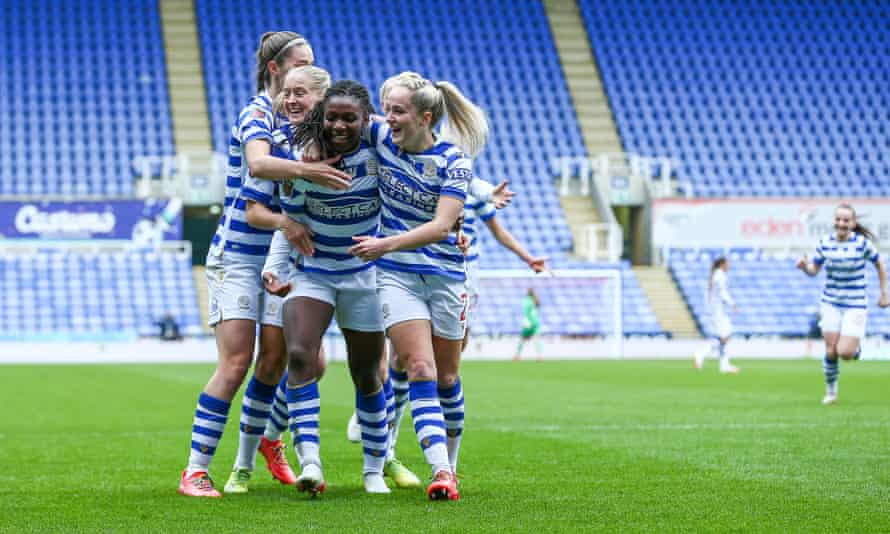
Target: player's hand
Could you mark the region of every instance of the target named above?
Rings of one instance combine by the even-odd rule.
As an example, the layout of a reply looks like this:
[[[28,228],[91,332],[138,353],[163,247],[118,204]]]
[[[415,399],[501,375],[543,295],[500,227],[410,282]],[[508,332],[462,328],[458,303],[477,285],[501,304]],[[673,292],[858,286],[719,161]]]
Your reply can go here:
[[[304,160],[302,163],[304,169],[301,173],[301,178],[325,188],[340,190],[344,190],[350,187],[351,175],[330,166],[340,160],[341,156],[338,155],[331,158],[316,162],[308,162]]]
[[[471,240],[462,230],[459,230],[457,234],[456,243],[457,248],[461,251],[464,256],[467,256],[469,252]]]
[[[301,254],[311,257],[314,253],[314,248],[312,240],[313,232],[305,225],[291,219],[289,219],[280,229],[282,233],[291,245]]]
[[[882,293],[880,297],[878,302],[878,306],[882,308],[887,308],[890,304],[890,298],[886,293]]]
[[[515,193],[507,188],[509,181],[504,179],[493,191],[492,194],[492,201],[497,209],[501,209],[509,205],[515,195]]]
[[[291,291],[291,285],[289,282],[283,283],[279,280],[277,276],[272,273],[266,273],[262,274],[264,288],[271,294],[280,297],[286,296]]]
[[[390,242],[385,239],[378,238],[371,236],[354,236],[352,239],[358,243],[348,250],[349,253],[366,261],[373,261],[381,257],[387,253],[391,252],[389,244]]]
[[[549,257],[540,257],[534,258],[533,256],[526,264],[536,273],[540,273],[548,271],[546,263],[549,259]]]
[[[806,271],[808,267],[809,263],[809,260],[807,255],[806,254],[796,262],[796,267],[799,269]]]
[[[300,157],[301,161],[309,163],[319,162],[322,159],[321,148],[317,143],[309,141],[301,150]]]

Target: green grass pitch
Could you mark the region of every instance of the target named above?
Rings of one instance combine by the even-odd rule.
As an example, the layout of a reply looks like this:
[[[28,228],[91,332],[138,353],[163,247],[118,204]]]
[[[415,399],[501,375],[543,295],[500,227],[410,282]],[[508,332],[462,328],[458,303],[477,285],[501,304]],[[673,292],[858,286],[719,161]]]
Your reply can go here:
[[[344,364],[332,364],[322,384],[322,454],[329,491],[315,501],[271,480],[260,462],[250,494],[202,501],[176,495],[179,473],[186,461],[195,398],[213,369],[207,365],[0,366],[0,532],[322,532],[662,531],[890,531],[890,364],[878,362],[842,363],[839,405],[820,406],[823,387],[819,361],[743,362],[740,376],[718,376],[714,363],[703,372],[694,372],[689,361],[499,362],[466,362],[463,373],[468,414],[461,463],[463,499],[458,502],[429,502],[422,491],[395,490],[390,496],[366,496],[360,485],[360,447],[345,441],[345,424],[354,403]],[[236,452],[238,399],[210,472],[221,490]],[[423,478],[429,476],[407,418],[398,447],[401,458]]]

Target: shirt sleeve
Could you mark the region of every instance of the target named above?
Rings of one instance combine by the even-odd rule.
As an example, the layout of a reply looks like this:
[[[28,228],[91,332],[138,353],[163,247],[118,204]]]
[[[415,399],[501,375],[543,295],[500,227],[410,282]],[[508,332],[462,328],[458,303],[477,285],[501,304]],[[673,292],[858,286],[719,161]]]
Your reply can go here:
[[[270,144],[274,144],[273,138],[274,122],[274,118],[272,113],[256,105],[246,107],[239,119],[238,132],[238,137],[242,144],[245,144],[252,140],[259,139],[267,140]]]
[[[816,249],[815,256],[813,262],[815,265],[820,266],[824,264],[825,260],[823,249],[823,243],[821,239]]]
[[[734,306],[735,304],[733,299],[729,292],[728,287],[728,280],[726,276],[720,276],[716,282],[718,284],[719,294],[722,302],[730,306]]]
[[[241,190],[242,196],[248,199],[253,200],[267,207],[272,208],[278,205],[276,196],[277,190],[275,181],[255,178],[249,175],[245,180]]]
[[[487,181],[474,176],[470,181],[468,193],[475,198],[484,202],[491,202],[495,186]]]
[[[877,249],[874,245],[870,239],[864,238],[864,249],[863,253],[865,258],[873,263],[877,263],[880,258],[880,255]]]
[[[262,269],[262,273],[271,273],[281,278],[284,273],[287,273],[289,260],[291,252],[291,246],[281,231],[276,231],[271,242],[269,251]]]
[[[440,195],[454,197],[459,199],[465,201],[473,175],[472,168],[472,164],[471,159],[461,156],[449,160],[445,174],[445,178],[440,191]]]
[[[480,220],[484,222],[489,220],[495,217],[497,211],[495,207],[494,203],[489,201],[490,202],[485,202],[475,208],[476,215]]]

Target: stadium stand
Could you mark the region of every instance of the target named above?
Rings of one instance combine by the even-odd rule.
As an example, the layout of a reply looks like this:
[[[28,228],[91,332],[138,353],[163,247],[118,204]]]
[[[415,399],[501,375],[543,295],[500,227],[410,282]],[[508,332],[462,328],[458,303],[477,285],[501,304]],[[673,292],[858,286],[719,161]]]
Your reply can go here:
[[[23,0],[3,0],[0,30],[5,37],[0,56],[5,72],[0,88],[0,149],[0,197],[132,197],[136,157],[171,155],[175,152],[172,138],[164,56],[158,10],[155,0],[58,0],[48,4]]]
[[[0,291],[4,302],[0,309],[0,339],[105,339],[111,336],[127,339],[141,335],[157,335],[156,321],[168,313],[172,314],[184,334],[200,334],[200,322],[189,253],[182,252],[123,251],[42,249],[27,253],[0,253]]]
[[[735,334],[753,336],[805,336],[810,332],[813,320],[818,309],[824,274],[810,278],[795,267],[795,259],[781,255],[769,255],[757,250],[729,250],[730,266],[730,290],[740,311],[732,317]],[[703,325],[707,319],[705,296],[709,269],[712,261],[725,250],[673,250],[670,256],[670,270],[699,325]],[[868,334],[890,336],[890,315],[878,312],[877,304],[879,287],[875,270],[869,266],[868,275],[870,310],[868,321]]]
[[[649,156],[670,156],[679,161],[677,177],[685,193],[700,197],[861,196],[890,196],[890,148],[888,82],[890,78],[890,4],[883,2],[792,2],[769,0],[663,0],[647,2],[615,2],[608,0],[578,0],[626,151]]]
[[[542,3],[499,0],[432,2],[413,0],[398,2],[348,0],[334,4],[320,0],[301,2],[298,9],[283,0],[237,3],[200,0],[196,2],[214,144],[218,152],[226,152],[230,128],[236,112],[254,94],[254,51],[260,34],[270,28],[293,28],[307,36],[313,44],[317,64],[330,70],[334,78],[353,78],[367,85],[376,99],[377,88],[384,79],[403,70],[417,70],[429,78],[452,80],[488,113],[492,126],[492,140],[475,164],[477,173],[492,182],[507,178],[518,195],[512,207],[498,214],[504,224],[537,255],[549,255],[558,267],[571,266],[566,254],[571,247],[571,235],[553,185],[553,159],[560,155],[586,155],[578,125]],[[662,334],[631,270],[624,268],[625,295],[640,297],[625,308],[646,310],[640,316],[628,313],[628,334]],[[522,268],[523,264],[510,253],[502,250],[487,230],[481,230],[482,268]],[[444,29],[412,33],[410,47],[403,40],[403,28],[415,27],[421,17],[430,28]],[[514,329],[516,314],[500,316],[498,328]],[[574,306],[556,297],[568,313]],[[556,321],[562,316],[556,312],[550,316]],[[595,326],[588,332],[601,332]]]

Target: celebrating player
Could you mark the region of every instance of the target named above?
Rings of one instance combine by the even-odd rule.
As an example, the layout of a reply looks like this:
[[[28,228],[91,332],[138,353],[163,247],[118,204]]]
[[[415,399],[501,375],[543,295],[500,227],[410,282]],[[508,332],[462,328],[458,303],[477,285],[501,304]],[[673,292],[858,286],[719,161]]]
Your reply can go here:
[[[716,351],[719,355],[719,369],[721,373],[738,373],[739,369],[730,362],[729,357],[726,353],[726,345],[732,333],[732,323],[725,307],[729,307],[734,311],[738,310],[728,288],[728,277],[729,263],[727,258],[721,256],[712,263],[709,274],[707,290],[705,297],[710,316],[710,326],[708,334],[714,338],[694,354],[694,364],[696,369],[701,369],[705,358],[710,356]]]
[[[225,493],[246,493],[255,464],[257,445],[275,479],[285,484],[296,484],[296,477],[287,462],[284,443],[279,438],[287,423],[285,385],[279,382],[270,411],[267,405],[268,386],[281,380],[287,361],[282,319],[282,297],[275,292],[283,293],[280,284],[290,278],[291,264],[285,260],[282,265],[270,261],[271,253],[262,271],[263,285],[272,290],[264,292],[261,310],[260,345],[252,383],[258,382],[259,396],[249,386],[243,400],[239,446],[232,472],[224,488]],[[330,85],[330,75],[323,69],[309,65],[292,68],[286,75],[273,107],[276,114],[270,155],[291,159],[290,135],[293,129],[303,123]],[[282,214],[279,205],[279,182],[251,177],[246,178],[241,194],[247,199],[247,222],[254,227],[266,230],[282,229],[274,234],[273,240],[290,238],[296,240],[303,236],[301,227]],[[320,350],[318,367],[319,379],[324,370],[324,355]]]
[[[826,351],[823,362],[826,390],[822,403],[828,405],[838,401],[839,364],[838,357],[847,360],[858,359],[861,349],[861,339],[865,336],[867,315],[866,260],[871,261],[877,269],[880,283],[880,296],[878,304],[882,309],[889,305],[886,267],[873,242],[874,236],[870,231],[857,222],[855,209],[845,202],[836,208],[834,216],[834,233],[823,236],[819,241],[814,259],[810,261],[806,255],[797,261],[797,267],[811,276],[815,276],[824,264],[827,273],[821,299],[820,312],[821,318],[820,325],[825,343]]]
[[[242,110],[232,130],[225,208],[207,257],[207,272],[210,301],[209,324],[214,327],[219,355],[217,368],[199,397],[194,417],[188,465],[181,476],[178,492],[184,495],[202,497],[219,497],[220,493],[214,488],[208,470],[226,423],[231,401],[243,381],[252,361],[262,291],[260,273],[272,236],[271,232],[247,224],[242,184],[248,175],[270,178],[303,178],[333,187],[346,188],[350,177],[324,163],[303,163],[271,157],[273,113],[272,103],[288,70],[311,62],[312,49],[303,37],[293,32],[270,32],[262,36],[257,54],[257,77],[259,94]],[[277,381],[276,377],[267,385],[252,379],[246,394],[256,401],[257,410],[267,418]]]
[[[384,323],[395,350],[408,373],[412,415],[420,444],[434,477],[426,492],[431,499],[459,499],[459,494],[449,458],[456,457],[459,440],[446,445],[445,421],[440,400],[455,398],[462,394],[458,372],[461,345],[464,334],[467,304],[465,262],[452,231],[462,211],[472,173],[471,158],[483,147],[487,138],[488,125],[483,113],[453,85],[447,82],[433,83],[414,73],[403,73],[387,82],[388,92],[385,98],[386,124],[374,123],[369,130],[372,143],[377,149],[380,165],[378,182],[382,201],[381,223],[382,237],[360,236],[350,253],[368,261],[377,260],[379,289]],[[439,139],[432,130],[447,112],[448,120]],[[455,420],[463,417],[461,405],[448,419]]]

